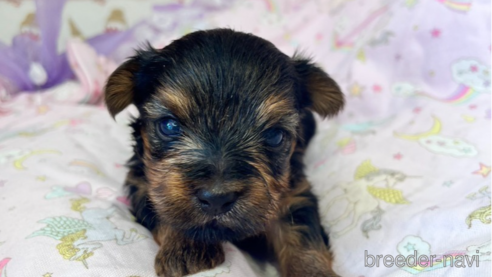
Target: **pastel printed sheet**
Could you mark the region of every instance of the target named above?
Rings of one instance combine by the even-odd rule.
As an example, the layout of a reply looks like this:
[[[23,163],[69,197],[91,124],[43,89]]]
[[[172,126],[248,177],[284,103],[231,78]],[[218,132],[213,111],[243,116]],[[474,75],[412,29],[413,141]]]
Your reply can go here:
[[[491,185],[490,2],[485,0],[392,1],[388,0],[286,1],[242,1],[223,9],[192,9],[170,14],[169,28],[151,43],[161,47],[192,29],[227,26],[254,33],[270,40],[289,55],[299,46],[321,64],[340,84],[346,95],[347,107],[339,117],[320,122],[318,132],[306,154],[307,172],[319,201],[323,224],[329,230],[335,259],[334,269],[343,276],[490,276],[491,246]],[[90,83],[69,81],[39,94],[23,94],[0,107],[0,276],[154,276],[153,263],[157,248],[149,232],[134,222],[127,208],[128,203],[121,188],[126,171],[123,165],[130,155],[130,129],[126,126],[130,109],[113,121],[103,107],[77,104]],[[226,245],[227,261],[216,269],[195,275],[224,277],[276,276],[273,268],[256,264],[232,245]],[[411,255],[415,252],[433,258],[433,266],[383,266],[368,266],[373,262],[369,255]],[[453,267],[442,263],[444,254],[453,258]],[[466,259],[479,258],[479,264],[469,267]],[[166,9],[155,9],[161,17]]]

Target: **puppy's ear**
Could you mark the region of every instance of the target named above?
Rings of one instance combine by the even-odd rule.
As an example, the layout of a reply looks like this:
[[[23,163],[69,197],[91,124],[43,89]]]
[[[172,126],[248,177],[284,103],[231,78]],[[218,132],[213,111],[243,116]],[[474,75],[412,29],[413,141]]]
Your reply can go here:
[[[317,66],[309,59],[300,57],[296,54],[293,58],[294,65],[301,82],[301,92],[300,99],[302,106],[312,110],[323,117],[334,116],[344,107],[344,96],[336,82],[325,72]]]
[[[113,118],[120,112],[132,103],[137,105],[143,101],[153,90],[154,86],[158,81],[158,70],[156,70],[156,64],[160,62],[158,51],[147,45],[146,49],[137,51],[137,54],[119,66],[109,77],[105,87],[105,102],[108,109]]]
[[[119,66],[110,76],[105,87],[105,99],[106,105],[110,113],[113,118],[134,101],[135,87],[135,74],[139,71],[140,66],[137,58],[133,57]]]

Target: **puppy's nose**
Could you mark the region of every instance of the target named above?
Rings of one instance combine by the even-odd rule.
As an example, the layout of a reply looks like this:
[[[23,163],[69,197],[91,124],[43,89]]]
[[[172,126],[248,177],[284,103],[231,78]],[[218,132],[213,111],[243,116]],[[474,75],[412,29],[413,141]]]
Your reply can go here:
[[[201,205],[202,210],[211,215],[217,215],[228,212],[230,210],[231,210],[238,197],[238,195],[234,192],[222,194],[214,194],[206,190],[200,190],[196,195]]]

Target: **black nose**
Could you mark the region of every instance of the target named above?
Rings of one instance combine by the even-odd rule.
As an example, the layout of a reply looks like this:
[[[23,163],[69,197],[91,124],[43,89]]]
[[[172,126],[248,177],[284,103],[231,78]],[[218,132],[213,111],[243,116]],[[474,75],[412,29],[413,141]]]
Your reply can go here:
[[[219,194],[214,194],[206,190],[200,190],[196,195],[200,203],[202,210],[209,214],[213,215],[217,215],[228,212],[230,210],[231,210],[238,197],[237,193],[231,192],[233,193]]]

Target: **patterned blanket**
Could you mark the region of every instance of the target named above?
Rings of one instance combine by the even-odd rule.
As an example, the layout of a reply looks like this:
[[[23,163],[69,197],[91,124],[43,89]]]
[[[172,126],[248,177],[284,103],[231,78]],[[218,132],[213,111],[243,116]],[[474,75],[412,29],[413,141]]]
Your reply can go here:
[[[343,276],[491,276],[491,165],[490,0],[345,0],[321,1],[265,0],[228,3],[223,9],[192,5],[155,6],[152,13],[169,24],[151,42],[158,47],[194,29],[227,26],[257,34],[271,41],[289,55],[299,48],[309,54],[339,82],[346,95],[347,107],[339,117],[319,122],[318,131],[306,154],[307,173],[319,200],[323,224],[329,231],[335,256],[334,269]],[[153,263],[157,247],[148,231],[134,222],[127,208],[128,202],[121,189],[126,170],[123,165],[130,155],[130,130],[126,127],[131,109],[120,115],[116,124],[102,106],[80,104],[90,83],[90,78],[83,84],[71,80],[40,94],[22,94],[0,106],[0,276],[154,276]],[[270,266],[256,263],[231,245],[226,244],[226,263],[213,270],[195,275],[225,277],[275,276],[277,272]],[[87,63],[92,56],[71,63]]]

